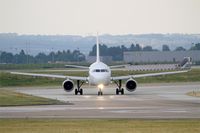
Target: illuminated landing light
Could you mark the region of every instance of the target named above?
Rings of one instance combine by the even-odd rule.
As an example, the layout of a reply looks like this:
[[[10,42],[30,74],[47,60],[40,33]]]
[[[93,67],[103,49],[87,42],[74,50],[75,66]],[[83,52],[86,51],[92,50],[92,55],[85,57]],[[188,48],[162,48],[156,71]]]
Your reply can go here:
[[[99,84],[98,87],[98,88],[103,89],[104,87],[104,85],[103,84]]]

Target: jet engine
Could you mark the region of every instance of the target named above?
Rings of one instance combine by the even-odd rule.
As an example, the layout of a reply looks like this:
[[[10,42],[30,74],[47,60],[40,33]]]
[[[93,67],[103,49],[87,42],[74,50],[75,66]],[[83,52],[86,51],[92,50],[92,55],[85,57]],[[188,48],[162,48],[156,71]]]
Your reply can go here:
[[[131,92],[136,90],[137,84],[138,83],[134,80],[132,79],[128,79],[130,80],[127,80],[126,85],[126,89]]]
[[[69,80],[65,80],[62,85],[63,85],[64,90],[68,92],[72,91],[74,89],[74,85],[73,81]]]

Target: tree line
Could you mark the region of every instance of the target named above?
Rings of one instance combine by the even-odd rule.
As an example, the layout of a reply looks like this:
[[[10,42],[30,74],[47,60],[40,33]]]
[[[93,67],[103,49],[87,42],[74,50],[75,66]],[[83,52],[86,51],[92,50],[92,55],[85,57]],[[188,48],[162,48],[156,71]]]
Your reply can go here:
[[[35,63],[40,63],[59,62],[57,61],[64,62],[73,62],[84,61],[85,59],[85,55],[78,50],[71,51],[69,50],[65,51],[50,52],[49,54],[41,53],[40,53],[35,56],[30,55],[25,53],[24,50],[21,50],[20,53],[16,54],[14,54],[7,52],[1,52],[0,55],[0,63],[5,63],[22,64],[27,64],[32,63],[37,64]]]
[[[148,46],[142,47],[138,44],[131,44],[128,48],[123,45],[114,47],[108,47],[107,45],[103,44],[101,45],[100,43],[100,52],[101,56],[111,56],[114,61],[122,61],[123,59],[123,52],[132,51],[160,51],[157,49],[153,49],[152,46]],[[92,51],[89,52],[89,56],[95,56],[96,54],[96,46],[95,44],[92,48]],[[198,43],[196,44],[189,49],[190,50],[200,50],[200,43]],[[162,47],[162,51],[171,51],[168,45],[163,45]],[[176,47],[174,51],[186,51],[186,49],[181,46],[177,47]]]
[[[69,50],[65,51],[50,52],[49,54],[41,53],[40,53],[35,56],[31,56],[33,55],[26,54],[24,50],[21,50],[20,53],[16,54],[8,53],[10,52],[0,51],[0,63],[7,63],[20,64],[39,63],[58,62],[76,62],[85,61],[85,55],[78,50],[71,51]],[[123,52],[130,51],[160,51],[151,47],[153,46],[148,46],[142,47],[138,44],[131,44],[130,47],[127,47],[123,45],[119,46],[108,47],[108,46],[104,44],[100,44],[100,55],[103,56],[111,56],[114,62],[115,61],[122,61],[123,59]],[[96,45],[94,45],[89,53],[89,56],[96,56]],[[187,50],[200,50],[200,43],[197,43],[189,49]],[[163,45],[162,47],[162,51],[171,51],[168,45]],[[174,50],[177,51],[186,51],[186,49],[182,47],[178,47]]]
[[[115,61],[119,61],[123,60],[123,52],[128,51],[156,51],[158,50],[154,49],[150,46],[145,46],[143,49],[139,44],[133,45],[135,44],[131,44],[131,45],[128,49],[127,47],[123,45],[119,46],[109,47],[107,45],[103,44],[101,46],[101,43],[99,47],[100,49],[100,55],[103,56],[112,56],[112,59]],[[96,54],[96,46],[95,44],[92,48],[92,51],[89,52],[89,56],[95,56]]]

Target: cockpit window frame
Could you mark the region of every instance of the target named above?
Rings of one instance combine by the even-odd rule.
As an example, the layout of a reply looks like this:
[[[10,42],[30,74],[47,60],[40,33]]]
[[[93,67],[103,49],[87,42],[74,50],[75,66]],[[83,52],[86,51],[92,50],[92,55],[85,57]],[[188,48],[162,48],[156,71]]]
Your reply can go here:
[[[104,73],[105,72],[109,72],[109,70],[107,69],[94,69],[93,72],[99,72],[97,73],[101,72]]]

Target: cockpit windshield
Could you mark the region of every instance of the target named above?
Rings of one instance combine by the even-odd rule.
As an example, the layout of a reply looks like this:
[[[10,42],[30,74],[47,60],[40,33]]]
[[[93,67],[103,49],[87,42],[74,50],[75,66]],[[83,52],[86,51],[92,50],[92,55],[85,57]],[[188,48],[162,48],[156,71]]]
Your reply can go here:
[[[94,69],[93,72],[108,72],[108,70],[106,69]]]

